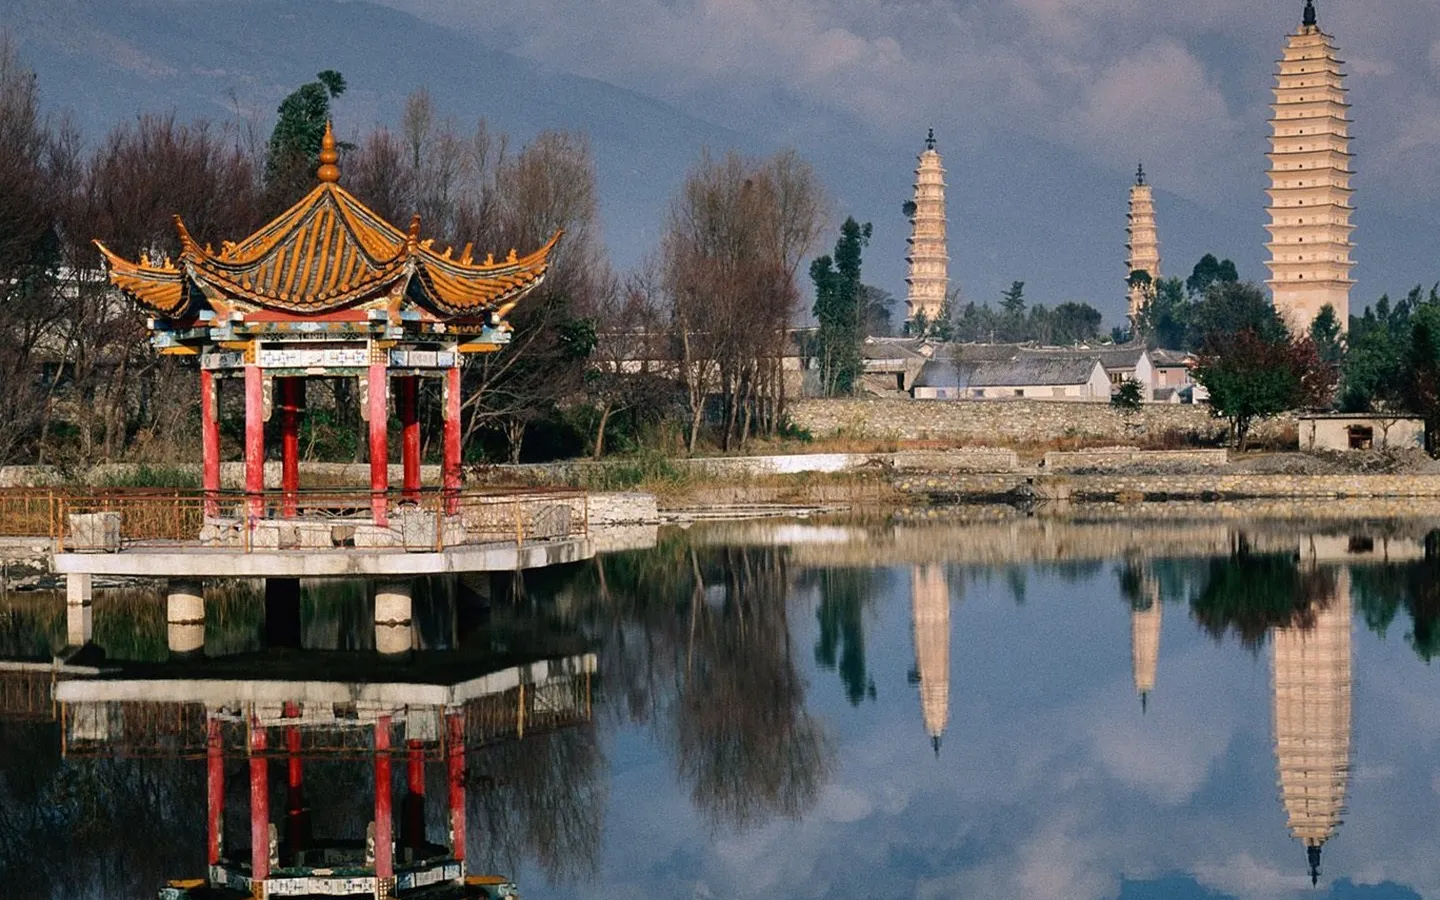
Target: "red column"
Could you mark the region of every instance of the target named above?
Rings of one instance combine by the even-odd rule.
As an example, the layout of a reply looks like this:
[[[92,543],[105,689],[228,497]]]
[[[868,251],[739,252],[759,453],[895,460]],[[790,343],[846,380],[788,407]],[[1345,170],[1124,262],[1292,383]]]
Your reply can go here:
[[[301,732],[299,726],[287,726],[286,734],[287,750],[287,844],[293,865],[297,853],[306,849],[308,845],[307,811],[305,807],[303,793],[303,768],[300,754],[302,749]],[[298,704],[286,702],[284,715],[288,718],[298,718],[300,714]]]
[[[209,865],[216,865],[221,860],[224,789],[224,772],[221,740],[220,721],[215,718],[210,718],[207,724],[207,800],[208,822],[207,860]]]
[[[456,711],[446,715],[447,731],[447,757],[450,827],[453,857],[463,862],[466,852],[465,783],[465,771],[463,713]]]
[[[297,496],[299,485],[299,420],[303,399],[304,380],[299,377],[286,377],[280,380],[282,423],[282,515],[292,517],[296,514]]]
[[[368,390],[369,444],[373,517],[377,525],[388,525],[387,507],[385,494],[388,489],[388,408],[386,396],[388,369],[384,363],[370,365],[368,372]]]
[[[444,395],[444,425],[442,471],[442,485],[446,498],[446,512],[453,515],[458,509],[458,494],[461,484],[461,390],[460,369],[457,364],[446,371]]]
[[[266,747],[266,732],[256,719],[251,719],[249,745],[250,751],[251,861],[252,878],[257,884],[269,877],[269,845],[268,760],[264,754]],[[263,896],[262,892],[256,892],[256,896]]]
[[[212,371],[202,368],[200,372],[201,406],[202,468],[202,486],[205,492],[204,514],[211,517],[219,515],[218,492],[220,488],[220,451],[219,442],[217,381]]]
[[[385,879],[393,878],[393,849],[390,746],[391,740],[391,720],[389,716],[378,717],[375,729],[375,848],[375,873],[377,878]]]
[[[245,400],[246,419],[245,440],[245,489],[249,498],[248,507],[250,516],[259,517],[263,511],[264,469],[264,455],[263,375],[258,365],[250,364],[245,366],[244,378],[246,395]]]
[[[397,404],[402,427],[403,492],[407,499],[418,500],[421,488],[421,440],[418,410],[419,376],[405,376],[398,379]]]

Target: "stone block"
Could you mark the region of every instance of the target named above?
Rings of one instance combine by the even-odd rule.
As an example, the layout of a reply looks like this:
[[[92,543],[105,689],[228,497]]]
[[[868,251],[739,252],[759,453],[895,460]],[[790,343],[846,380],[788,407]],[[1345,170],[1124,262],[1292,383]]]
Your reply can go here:
[[[249,538],[249,544],[251,548],[260,550],[277,549],[281,548],[281,530],[279,523],[267,521],[256,521],[250,531]]]
[[[569,535],[571,522],[571,506],[564,502],[551,502],[549,503],[534,503],[527,509],[525,534],[526,540],[545,540],[565,537]]]
[[[241,540],[241,521],[237,519],[212,517],[206,519],[199,533],[199,539],[203,546],[234,546],[239,544]]]
[[[466,543],[470,540],[462,517],[455,515],[446,517],[442,525],[442,545],[448,547]]]
[[[398,514],[394,517],[401,536],[401,541],[406,550],[414,552],[433,550],[436,545],[439,526],[438,512],[411,506],[399,508]]]
[[[310,522],[298,521],[293,523],[281,534],[288,542],[282,545],[288,548],[307,549],[329,549],[335,545],[333,534],[334,528],[329,522]]]
[[[354,542],[355,548],[383,549],[394,548],[401,545],[401,535],[393,529],[372,524],[358,524],[355,527]]]
[[[68,519],[71,547],[77,552],[114,552],[120,550],[121,538],[121,514],[117,512],[97,512],[99,513],[69,514]]]

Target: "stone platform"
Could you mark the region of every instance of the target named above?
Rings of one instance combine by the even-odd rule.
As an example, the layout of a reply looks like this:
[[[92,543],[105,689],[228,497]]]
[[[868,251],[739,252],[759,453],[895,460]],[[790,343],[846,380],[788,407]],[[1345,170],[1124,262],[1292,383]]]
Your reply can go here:
[[[110,553],[56,553],[51,560],[54,573],[69,575],[114,576],[169,578],[236,578],[393,577],[529,569],[589,559],[595,555],[595,545],[587,535],[519,545],[508,543],[454,545],[430,552],[408,552],[402,549],[360,548],[353,547],[298,550],[253,549],[249,552],[207,548],[196,545],[149,546]]]

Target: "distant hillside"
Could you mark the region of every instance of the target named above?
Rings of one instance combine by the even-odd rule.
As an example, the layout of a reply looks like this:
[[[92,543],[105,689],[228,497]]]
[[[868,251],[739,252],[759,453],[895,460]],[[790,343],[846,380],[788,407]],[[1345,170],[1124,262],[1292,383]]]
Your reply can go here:
[[[745,137],[682,113],[655,100],[600,82],[554,71],[515,56],[479,46],[457,33],[373,3],[323,0],[0,0],[0,21],[16,35],[25,62],[36,70],[47,109],[69,113],[91,140],[142,112],[175,110],[182,118],[201,116],[220,122],[258,114],[266,137],[280,99],[323,68],[343,72],[350,88],[336,103],[337,127],[345,134],[397,122],[404,98],[417,87],[428,87],[440,111],[467,127],[482,117],[522,142],[544,128],[584,129],[590,136],[599,171],[605,236],[618,265],[628,266],[654,247],[666,201],[703,146],[757,150]]]

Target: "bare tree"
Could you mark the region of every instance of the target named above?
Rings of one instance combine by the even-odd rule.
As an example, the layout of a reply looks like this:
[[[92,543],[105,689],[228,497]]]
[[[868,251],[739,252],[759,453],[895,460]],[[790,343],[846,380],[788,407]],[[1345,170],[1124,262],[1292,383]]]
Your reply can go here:
[[[55,222],[66,185],[59,183],[52,162],[54,143],[49,124],[42,119],[34,73],[22,64],[7,32],[0,32],[0,197],[4,197],[5,213],[0,219],[0,382],[6,386],[0,393],[0,417],[6,424],[0,431],[0,463],[27,453],[42,422],[46,393],[41,382],[41,342],[60,311],[58,285],[60,258]]]
[[[595,459],[601,458],[606,448],[607,431],[614,417],[627,412],[643,413],[663,408],[672,392],[672,373],[668,364],[670,337],[661,322],[659,274],[653,263],[647,262],[628,275],[622,284],[615,284],[601,293],[595,317],[599,324],[596,347],[586,379],[587,394],[595,408],[596,418],[592,452]]]
[[[663,272],[690,414],[687,448],[694,453],[710,397],[719,394],[722,447],[745,443],[757,416],[762,428],[771,432],[779,425],[782,390],[781,363],[798,296],[794,274],[820,229],[823,204],[819,187],[807,165],[790,153],[762,162],[747,161],[733,152],[718,161],[706,152],[692,170],[670,210],[662,244]]]
[[[544,131],[511,160],[498,160],[494,194],[471,202],[488,203],[493,211],[485,245],[515,248],[540,246],[558,230],[566,235],[553,252],[545,282],[510,315],[514,331],[509,345],[497,353],[481,355],[466,369],[467,436],[486,426],[504,433],[511,461],[518,461],[526,428],[539,417],[549,414],[560,401],[581,394],[586,361],[595,344],[594,309],[611,276],[599,244],[596,174],[587,140],[573,134]]]

